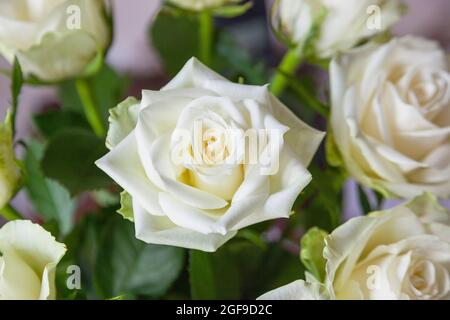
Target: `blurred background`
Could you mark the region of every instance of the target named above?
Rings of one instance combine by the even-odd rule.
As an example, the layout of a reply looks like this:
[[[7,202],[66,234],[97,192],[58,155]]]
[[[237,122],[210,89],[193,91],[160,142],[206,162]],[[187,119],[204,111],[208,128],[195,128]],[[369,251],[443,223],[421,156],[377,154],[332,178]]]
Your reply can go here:
[[[131,1],[113,0],[115,32],[114,41],[108,55],[107,61],[119,72],[128,76],[130,83],[129,93],[139,97],[141,88],[158,89],[167,82],[168,77],[152,44],[149,29],[161,5],[161,1],[155,0],[135,0]],[[265,62],[268,66],[276,66],[285,49],[274,38],[267,23],[267,13],[272,1],[254,0],[255,5],[248,13],[236,19],[217,19],[216,24],[220,27],[226,29],[240,45],[247,49],[248,56],[239,58]],[[450,51],[450,0],[405,0],[409,8],[407,15],[394,27],[394,33],[399,36],[408,34],[419,35],[439,41],[443,47]],[[18,138],[32,136],[37,133],[32,120],[32,114],[51,108],[58,108],[57,88],[47,87],[34,87],[26,86],[21,95],[18,119]],[[354,183],[349,181],[345,198],[347,204],[344,214],[345,219],[358,214],[360,210],[355,201]],[[3,118],[6,110],[10,104],[9,80],[2,76],[0,80],[0,117]],[[32,214],[24,194],[20,193],[12,203],[23,211]],[[8,64],[0,57],[0,69],[9,68]],[[227,55],[226,46],[221,54]],[[173,40],[169,37],[165,41],[170,42]],[[308,72],[308,67],[303,68]]]

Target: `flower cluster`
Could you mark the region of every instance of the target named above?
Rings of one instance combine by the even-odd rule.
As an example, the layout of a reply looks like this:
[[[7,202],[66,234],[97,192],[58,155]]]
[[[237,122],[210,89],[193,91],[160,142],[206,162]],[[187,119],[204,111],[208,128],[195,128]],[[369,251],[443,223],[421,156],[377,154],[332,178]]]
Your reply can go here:
[[[159,90],[136,81],[130,89],[128,80],[105,61],[114,36],[114,8],[105,0],[1,0],[0,5],[0,54],[10,63],[11,105],[0,127],[0,215],[7,221],[0,229],[0,299],[148,298],[247,299],[398,299],[427,300],[450,299],[450,212],[440,201],[450,197],[450,58],[437,41],[412,35],[397,38],[389,31],[406,12],[402,0],[273,0],[268,23],[276,37],[288,47],[277,68],[253,61],[253,51],[245,52],[241,41],[255,36],[255,31],[242,30],[242,40],[225,25],[216,29],[215,17],[230,19],[245,14],[254,6],[264,5],[262,1],[218,0],[165,0],[151,26],[152,42],[171,80]],[[17,135],[17,113],[29,111],[20,100],[23,85],[58,86],[58,107],[47,107],[33,117],[37,136]],[[345,184],[350,178],[356,185],[363,214],[348,219],[343,216]],[[298,70],[305,63],[328,74],[329,82],[320,87]],[[14,197],[21,189],[32,212],[20,213],[24,203]],[[399,205],[386,207],[386,199],[402,200]],[[304,269],[296,257],[294,266],[288,265],[299,252]],[[124,93],[141,91],[137,99]],[[305,270],[301,280],[297,270]]]

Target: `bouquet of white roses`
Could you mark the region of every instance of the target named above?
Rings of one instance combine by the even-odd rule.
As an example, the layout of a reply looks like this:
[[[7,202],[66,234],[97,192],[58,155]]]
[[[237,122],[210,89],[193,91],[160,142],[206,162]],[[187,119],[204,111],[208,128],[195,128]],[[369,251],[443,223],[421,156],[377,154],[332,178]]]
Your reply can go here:
[[[276,0],[265,5],[267,15],[257,13],[265,8],[263,1],[215,0],[166,0],[150,25],[150,37],[166,75],[149,75],[151,84],[124,75],[106,62],[117,31],[115,6],[105,0],[4,0],[0,2],[0,53],[11,65],[3,74],[11,81],[11,102],[0,128],[0,212],[5,223],[0,230],[0,299],[321,299],[450,299],[450,213],[439,201],[450,196],[450,57],[436,41],[415,36],[395,37],[389,30],[406,13],[402,0]],[[17,114],[29,112],[21,99],[24,87],[57,87],[58,103],[32,115],[35,133],[18,136]],[[267,52],[258,55],[246,42],[259,42],[269,30],[288,48],[277,66],[271,66]],[[246,16],[273,27],[254,31],[232,25],[235,20],[245,21]],[[350,194],[362,210],[351,219],[343,214]],[[402,199],[399,205],[386,207],[386,199]],[[22,211],[23,199],[33,212]],[[352,181],[355,190],[349,191],[346,181]]]

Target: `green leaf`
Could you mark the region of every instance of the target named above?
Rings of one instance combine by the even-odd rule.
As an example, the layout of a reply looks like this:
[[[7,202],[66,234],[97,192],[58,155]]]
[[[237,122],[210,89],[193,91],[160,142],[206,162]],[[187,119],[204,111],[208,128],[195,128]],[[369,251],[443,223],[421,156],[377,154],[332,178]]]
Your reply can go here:
[[[245,14],[248,10],[252,8],[253,4],[251,1],[250,1],[240,5],[232,5],[222,6],[217,8],[213,10],[213,14],[220,17],[227,18],[232,18]]]
[[[246,228],[241,230],[237,233],[236,238],[244,239],[248,241],[263,250],[267,249],[267,245],[263,240],[260,234],[257,232],[248,228]]]
[[[246,84],[261,85],[268,83],[269,79],[269,75],[264,63],[256,61],[254,59],[247,51],[242,48],[236,40],[233,35],[227,32],[219,32],[216,46],[217,56],[215,62],[215,69],[225,76],[230,80],[237,81],[241,76]]]
[[[68,249],[66,254],[58,265],[57,269],[56,282],[58,293],[58,299],[67,299],[76,291],[76,299],[99,299],[94,286],[93,275],[94,270],[98,253],[102,248],[98,247],[102,230],[109,220],[113,212],[105,211],[84,216],[69,235],[65,237],[64,242]],[[79,266],[82,272],[81,279],[81,290],[76,290],[69,289],[66,284],[68,276],[66,270],[69,265],[75,265]]]
[[[108,224],[105,228],[100,245],[101,249],[97,258],[95,270],[95,282],[101,296],[108,298],[119,296],[131,297],[136,296],[142,296],[156,298],[165,294],[177,278],[182,270],[185,258],[185,250],[176,247],[147,244],[135,238],[133,224],[114,215],[110,217]]]
[[[132,207],[132,199],[130,195],[125,191],[123,191],[120,195],[120,201],[121,207],[117,212],[122,215],[123,218],[128,220],[132,222],[134,221],[134,217]]]
[[[70,196],[69,192],[61,185],[56,181],[46,178],[42,172],[39,163],[43,151],[43,147],[37,143],[33,142],[28,144],[27,152],[25,156],[25,164],[27,177],[26,182],[26,189],[34,208],[46,221],[57,220],[60,232],[64,235],[70,231],[73,225],[73,217],[75,210],[75,205]]]
[[[61,131],[66,129],[70,127],[85,129],[89,130],[90,126],[82,115],[76,112],[68,110],[69,111],[51,111],[40,114],[34,116],[34,122],[37,127],[42,134],[48,139],[52,138]]]
[[[325,246],[325,238],[328,234],[328,233],[316,227],[312,227],[302,238],[301,241],[301,249],[300,254],[302,262],[311,274],[315,276],[315,278],[321,282],[323,282],[325,278],[325,269],[326,261],[323,255],[323,250]]]
[[[205,299],[209,300],[218,299],[240,299],[240,287],[239,270],[235,260],[226,247],[224,247],[213,253],[208,253],[195,250],[190,250],[189,271],[192,299]]]
[[[23,84],[23,75],[21,67],[17,57],[14,58],[12,77],[11,89],[12,91],[12,102],[13,108],[16,108],[18,104],[18,98],[22,88]]]
[[[265,250],[247,241],[232,239],[232,242],[226,244],[225,247],[231,254],[235,265],[239,272],[237,275],[239,282],[241,293],[239,298],[246,299],[254,299],[266,292],[273,289],[290,283],[303,277],[304,273],[304,269],[297,256],[290,253],[281,248],[280,244],[267,244]]]
[[[168,74],[172,76],[176,74],[191,57],[195,56],[199,56],[198,48],[199,30],[199,24],[195,15],[182,15],[176,14],[171,10],[163,8],[158,15],[152,25],[150,31],[153,46],[158,52],[160,58]]]
[[[46,175],[58,181],[66,187],[67,187],[71,194],[77,194],[84,191],[94,190],[99,188],[106,187],[111,184],[111,180],[93,163],[108,152],[102,139],[100,139],[90,132],[82,129],[68,129],[59,132],[50,140],[43,159],[42,164],[43,169]]]

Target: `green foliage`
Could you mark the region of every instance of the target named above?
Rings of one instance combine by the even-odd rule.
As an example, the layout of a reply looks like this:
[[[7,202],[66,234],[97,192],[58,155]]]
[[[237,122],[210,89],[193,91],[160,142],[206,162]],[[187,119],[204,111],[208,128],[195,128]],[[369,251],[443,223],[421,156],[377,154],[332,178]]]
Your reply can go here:
[[[150,30],[152,42],[159,54],[159,56],[166,70],[170,76],[175,75],[181,69],[188,59],[199,56],[199,23],[196,15],[183,13],[177,10],[169,10],[166,8],[160,12]],[[213,62],[213,69],[222,74],[233,81],[237,81],[239,77],[243,77],[246,84],[264,85],[269,81],[268,71],[263,63],[254,61],[253,57],[240,45],[230,33],[222,30],[216,30],[215,36],[214,47],[215,58]],[[219,10],[235,10],[234,6],[226,6]],[[246,4],[238,7],[242,10],[248,10],[250,5]]]
[[[239,77],[244,77],[244,84],[263,85],[269,82],[268,72],[265,65],[260,62],[255,62],[253,57],[245,50],[241,48],[241,47],[234,37],[230,33],[223,31],[218,34],[216,46],[216,51],[217,53],[215,61],[215,66],[218,71],[232,81],[237,81]]]
[[[103,228],[107,223],[109,217],[112,213],[108,208],[96,214],[91,214],[84,217],[74,229],[64,240],[68,250],[66,254],[58,265],[57,272],[57,281],[58,299],[98,299],[100,298],[96,291],[94,284],[94,271],[98,254],[101,249],[99,244]],[[81,288],[78,290],[72,290],[67,287],[66,283],[68,275],[66,271],[69,265],[76,265],[80,267],[82,273],[81,278]]]
[[[49,142],[42,161],[42,168],[47,176],[58,181],[66,187],[73,194],[77,194],[84,191],[88,191],[107,186],[111,184],[111,180],[93,163],[102,156],[108,152],[102,139],[98,138],[92,133],[82,129],[70,128],[61,131],[54,136]]]
[[[207,253],[195,250],[191,250],[189,262],[189,276],[191,288],[191,298],[196,299],[254,299],[265,292],[303,277],[303,269],[296,256],[282,249],[279,243],[264,246],[256,245],[254,239],[249,240],[236,237],[213,253]]]
[[[247,2],[242,4],[222,6],[217,8],[213,10],[213,14],[216,16],[226,18],[232,18],[245,14],[248,10],[252,8],[253,4],[250,0]]]
[[[297,96],[300,101],[304,107],[309,108],[314,112],[319,114],[325,118],[329,117],[329,111],[330,113],[329,107],[325,105],[317,98],[315,93],[314,84],[307,82],[308,78],[298,79],[297,77],[286,74],[283,75],[289,79],[289,85],[292,90]]]
[[[17,108],[18,104],[18,98],[22,88],[23,84],[23,76],[21,67],[17,57],[14,60],[12,74],[11,90],[12,94],[12,104],[13,108]]]
[[[150,32],[152,43],[158,53],[167,73],[171,76],[175,75],[190,58],[194,56],[199,57],[199,51],[198,41],[199,37],[199,22],[195,15],[181,14],[176,11],[163,8],[158,15],[151,27]]]
[[[71,110],[58,110],[56,111],[51,111],[35,115],[33,119],[34,123],[41,133],[45,138],[50,139],[62,131],[68,128],[77,128],[89,130],[89,125],[81,114]]]
[[[134,218],[132,206],[132,200],[130,195],[125,191],[123,191],[120,195],[120,203],[121,207],[120,208],[117,212],[122,215],[123,218],[128,220],[130,221],[134,221]]]
[[[342,194],[343,186],[345,179],[339,171],[331,167],[319,168],[317,165],[313,164],[308,168],[313,177],[311,183],[307,186],[305,190],[299,197],[294,205],[294,209],[298,214],[298,218],[303,228],[307,229],[316,226],[327,231],[331,231],[337,227],[341,222]]]
[[[191,249],[189,263],[191,290],[192,299],[235,299],[240,298],[240,287],[239,270],[229,250],[225,247],[214,253],[208,253]]]
[[[316,227],[313,227],[302,237],[301,242],[301,251],[300,256],[303,264],[311,274],[315,276],[315,278],[321,282],[323,282],[325,278],[325,268],[326,262],[323,256],[323,250],[325,246],[325,238],[328,234],[328,233]]]
[[[156,298],[164,295],[177,278],[182,270],[185,258],[184,250],[176,247],[147,244],[135,238],[133,223],[122,219],[117,215],[112,215],[103,231],[99,244],[99,249],[95,270],[95,284],[101,296],[105,298],[110,298],[118,296],[132,297],[141,296],[151,298]]]
[[[62,185],[55,181],[45,177],[40,167],[40,162],[43,152],[43,146],[35,142],[29,142],[24,161],[26,172],[26,189],[34,208],[42,217],[45,221],[50,221],[54,220],[58,222],[60,233],[64,235],[70,231],[73,225],[75,205],[68,191]]]
[[[245,287],[244,294],[245,298],[253,299],[268,291],[279,287],[304,277],[304,268],[298,260],[298,257],[282,248],[282,242],[271,244],[268,249],[262,252],[249,245],[240,247],[240,255],[239,266],[241,273],[245,274],[245,281],[241,284]]]
[[[21,67],[17,57],[15,57],[14,60],[13,65],[11,85],[12,103],[12,131],[14,134],[15,130],[15,123],[17,111],[19,103],[19,97],[23,84],[23,75]]]

